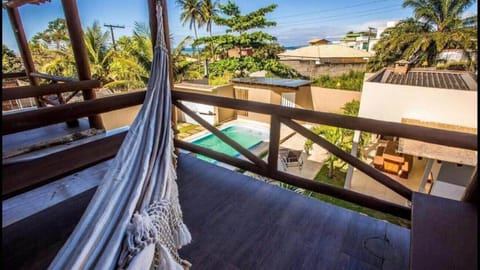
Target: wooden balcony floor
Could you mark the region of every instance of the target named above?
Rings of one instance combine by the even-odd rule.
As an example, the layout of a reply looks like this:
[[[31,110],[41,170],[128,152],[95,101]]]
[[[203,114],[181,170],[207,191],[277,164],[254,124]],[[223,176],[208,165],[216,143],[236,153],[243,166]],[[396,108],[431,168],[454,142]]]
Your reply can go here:
[[[178,178],[180,200],[184,214],[184,220],[192,234],[193,242],[180,250],[181,256],[193,264],[192,269],[407,269],[409,264],[410,230],[306,197],[284,189],[261,182],[238,173],[221,168],[183,154],[179,159]]]
[[[180,200],[184,215],[184,220],[192,234],[193,242],[180,250],[181,257],[193,263],[192,270],[199,269],[409,269],[410,230],[378,220],[301,195],[251,178],[183,154],[179,158],[177,171]],[[108,168],[108,162],[104,162],[57,181],[71,181],[70,186],[89,177],[89,187],[84,187],[82,192],[69,200],[61,202],[44,210],[40,204],[47,204],[55,194],[62,190],[38,191],[41,187],[24,195],[21,203],[14,203],[20,207],[31,204],[36,204],[38,209],[20,220],[4,228],[3,247],[9,269],[30,269],[29,266],[36,265],[37,269],[45,269],[58,251],[75,225],[92,195],[99,180]],[[69,219],[51,218],[53,216],[65,215],[67,211]],[[61,228],[62,233],[51,231],[44,228]],[[10,206],[8,211],[20,213],[19,209]],[[68,186],[68,182],[63,182],[58,189]],[[3,216],[9,216],[5,211],[5,206]],[[99,179],[94,182],[91,178]]]

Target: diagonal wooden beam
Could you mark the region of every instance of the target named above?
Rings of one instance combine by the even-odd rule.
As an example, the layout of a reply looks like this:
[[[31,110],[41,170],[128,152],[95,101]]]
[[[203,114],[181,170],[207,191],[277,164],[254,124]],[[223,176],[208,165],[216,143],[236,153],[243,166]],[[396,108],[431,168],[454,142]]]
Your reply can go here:
[[[65,92],[75,91],[90,88],[100,87],[100,82],[97,80],[84,80],[86,81],[69,82],[65,83],[53,84],[34,86],[25,86],[6,88],[2,88],[2,101],[9,100],[25,98],[41,96],[51,94],[55,94]]]
[[[208,130],[237,151],[250,160],[262,169],[266,171],[267,164],[262,160],[243,147],[239,144],[211,125],[206,121],[188,108],[180,102],[176,101],[172,103]]]
[[[376,169],[363,162],[359,160],[354,156],[342,150],[335,145],[331,143],[302,126],[289,119],[285,118],[280,118],[280,121],[289,127],[298,132],[302,135],[316,143],[331,153],[353,166],[382,184],[389,188],[403,197],[411,201],[413,192],[408,188],[397,182],[393,179],[382,173]]]

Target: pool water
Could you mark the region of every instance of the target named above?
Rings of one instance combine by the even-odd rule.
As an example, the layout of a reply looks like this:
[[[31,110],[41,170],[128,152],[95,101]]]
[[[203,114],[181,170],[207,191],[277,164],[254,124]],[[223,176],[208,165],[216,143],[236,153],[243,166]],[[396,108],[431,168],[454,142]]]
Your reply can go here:
[[[239,126],[230,126],[220,131],[227,136],[245,148],[250,149],[254,147],[264,141],[267,135],[261,131]],[[213,134],[201,138],[191,142],[196,145],[197,145],[219,152],[226,154],[230,156],[237,156],[241,154]],[[212,163],[216,162],[215,160],[205,156],[201,155],[197,155],[197,157],[208,162]]]

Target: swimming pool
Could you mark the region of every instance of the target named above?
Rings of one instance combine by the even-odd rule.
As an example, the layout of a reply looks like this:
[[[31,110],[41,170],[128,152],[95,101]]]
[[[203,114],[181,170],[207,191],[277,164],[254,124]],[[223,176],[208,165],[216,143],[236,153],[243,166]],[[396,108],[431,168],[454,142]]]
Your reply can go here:
[[[221,130],[224,134],[242,146],[247,149],[251,149],[268,139],[268,133],[264,130],[260,129],[256,129],[243,126],[230,126]],[[193,144],[197,145],[219,152],[226,154],[230,156],[237,156],[241,155],[237,151],[213,134],[210,134],[192,141]],[[201,155],[197,155],[197,157],[208,162],[212,163],[216,162],[215,160],[205,156]]]

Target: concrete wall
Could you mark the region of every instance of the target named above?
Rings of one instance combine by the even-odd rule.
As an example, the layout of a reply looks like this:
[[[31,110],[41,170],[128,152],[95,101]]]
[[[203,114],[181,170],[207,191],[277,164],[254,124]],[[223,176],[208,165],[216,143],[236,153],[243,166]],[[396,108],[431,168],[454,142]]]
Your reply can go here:
[[[225,97],[229,98],[233,98],[234,94],[233,93],[233,86],[230,84],[226,85],[208,88],[204,88],[184,87],[177,85],[175,87],[176,90],[181,91],[194,93],[198,93],[206,95]],[[213,124],[217,124],[235,118],[235,110],[230,109],[226,108],[221,108],[212,106],[215,114],[213,121]],[[178,121],[187,122],[191,122],[190,118],[186,116],[186,114],[176,108],[177,113],[177,117]],[[200,114],[200,116],[207,120],[210,118]]]
[[[105,130],[111,130],[122,127],[127,126],[132,124],[138,113],[142,105],[138,105],[136,106],[126,108],[105,113],[99,114],[102,120],[105,128]]]
[[[433,88],[409,86],[371,82],[364,82],[359,115],[363,117],[400,123],[402,118],[406,118],[468,127],[477,128],[478,111],[477,104],[477,91],[469,91]]]
[[[280,62],[289,66],[293,68],[301,74],[301,75],[312,78],[313,77],[320,77],[321,75],[338,76],[348,72],[351,70],[360,71],[366,71],[366,63],[335,63],[319,65],[315,65],[315,61],[309,60],[280,60]]]
[[[317,87],[311,86],[311,95],[313,103],[313,110],[318,111],[336,113],[340,113],[342,112],[341,108],[343,107],[345,103],[350,102],[353,100],[360,100],[361,92],[355,91],[334,89]]]

